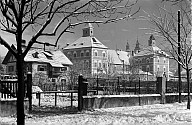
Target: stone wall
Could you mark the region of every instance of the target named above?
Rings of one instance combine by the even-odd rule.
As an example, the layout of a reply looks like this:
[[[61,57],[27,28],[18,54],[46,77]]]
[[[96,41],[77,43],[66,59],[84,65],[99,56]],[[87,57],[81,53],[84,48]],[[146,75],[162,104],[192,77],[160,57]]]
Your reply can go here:
[[[83,109],[91,109],[106,108],[123,107],[133,106],[144,105],[157,104],[164,103],[163,101],[162,103],[162,99],[160,94],[145,94],[141,95],[103,95],[87,96],[83,96]],[[170,103],[178,102],[178,93],[172,93],[168,94],[165,94],[165,99],[166,97],[165,103]],[[187,101],[187,93],[182,93],[182,101]]]
[[[16,104],[17,100],[15,99],[9,99],[5,100],[0,100],[0,117],[9,116],[16,115],[17,111],[17,107]],[[25,113],[27,113],[28,112],[29,104],[28,100],[25,100],[24,103]]]

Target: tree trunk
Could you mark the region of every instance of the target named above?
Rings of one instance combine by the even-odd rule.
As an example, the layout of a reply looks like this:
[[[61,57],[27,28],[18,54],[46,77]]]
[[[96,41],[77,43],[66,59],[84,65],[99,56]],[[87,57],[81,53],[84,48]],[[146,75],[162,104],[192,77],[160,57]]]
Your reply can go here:
[[[24,69],[23,71],[24,67],[23,65],[24,63],[24,57],[23,59],[22,55],[19,55],[17,59],[17,68],[18,82],[18,86],[17,101],[17,125],[23,125],[25,124],[25,120],[24,107]]]
[[[190,109],[190,100],[191,102],[190,93],[190,77],[189,72],[190,72],[188,68],[186,69],[187,77],[187,81],[188,87],[187,85],[188,89],[187,87],[188,93],[188,98],[187,105],[187,109]]]

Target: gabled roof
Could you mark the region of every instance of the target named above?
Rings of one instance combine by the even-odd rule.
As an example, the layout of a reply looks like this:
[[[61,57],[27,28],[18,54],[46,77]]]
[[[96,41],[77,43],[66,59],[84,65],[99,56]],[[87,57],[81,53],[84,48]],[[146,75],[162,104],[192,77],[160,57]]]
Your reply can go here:
[[[109,47],[107,47],[100,42],[97,38],[90,36],[86,37],[81,37],[75,41],[71,44],[65,47],[64,50],[67,49],[83,48],[91,47],[92,48],[102,48],[106,49]]]
[[[170,56],[167,54],[159,48],[156,46],[148,46],[148,47],[143,49],[143,50],[133,56],[137,56],[135,57],[139,56],[143,56],[155,54],[161,54],[166,56]]]
[[[25,57],[24,60],[26,62],[35,62],[48,63],[54,67],[63,67],[63,65],[73,65],[71,61],[59,50],[53,51],[45,51],[41,49],[33,49],[32,51],[31,49]]]
[[[44,63],[48,63],[54,67],[63,67],[63,65],[73,65],[71,61],[59,50],[45,51],[42,49],[31,49],[27,54],[24,59],[25,62],[35,62]],[[6,55],[4,61],[3,59],[3,64],[7,64],[9,60],[12,55],[12,54],[9,50],[8,53]],[[13,49],[17,49],[13,46],[12,47]]]
[[[117,65],[123,65],[123,61],[124,59],[124,64],[127,65],[131,64],[129,62],[129,58],[130,58],[128,54],[128,52],[122,51],[116,50],[118,51],[114,50],[108,50],[108,54],[110,63]]]
[[[12,55],[11,51],[8,51],[3,61],[2,60],[2,64],[7,64],[7,63]],[[15,46],[13,45],[10,47],[14,50],[16,50]]]

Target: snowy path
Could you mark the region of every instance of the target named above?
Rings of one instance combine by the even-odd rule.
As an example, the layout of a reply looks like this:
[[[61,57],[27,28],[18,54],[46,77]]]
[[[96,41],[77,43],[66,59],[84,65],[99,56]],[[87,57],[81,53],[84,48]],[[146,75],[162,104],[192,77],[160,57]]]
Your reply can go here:
[[[186,109],[186,103],[175,103],[173,104],[164,104],[166,105],[158,104],[152,105],[138,106],[126,107],[122,107],[103,109],[97,109],[93,111],[89,111],[77,112],[77,109],[73,107],[74,108],[70,108],[52,107],[47,107],[45,106],[40,108],[36,107],[35,111],[31,114],[27,115],[26,121],[26,125],[192,125],[191,118],[191,111]],[[6,117],[2,118],[0,118],[0,124],[10,125],[14,125],[15,121],[15,118],[11,117],[8,118]]]

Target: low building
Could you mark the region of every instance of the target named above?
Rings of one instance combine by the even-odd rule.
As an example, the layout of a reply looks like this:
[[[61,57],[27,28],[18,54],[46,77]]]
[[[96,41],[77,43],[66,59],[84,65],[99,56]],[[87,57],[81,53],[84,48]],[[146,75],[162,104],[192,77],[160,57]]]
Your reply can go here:
[[[59,50],[51,50],[51,51],[40,49],[31,49],[27,54],[24,59],[25,63],[24,64],[25,69],[25,73],[30,72],[32,73],[32,77],[34,78],[36,74],[41,75],[44,77],[50,78],[54,80],[61,74],[65,71],[69,70],[70,66],[73,65],[71,61]],[[2,63],[6,65],[7,69],[6,70],[6,74],[12,75],[16,75],[17,74],[16,63],[16,59],[9,50]],[[13,45],[12,48],[15,48]]]
[[[126,79],[130,74],[129,66],[130,66],[129,60],[130,56],[130,53],[125,51],[119,50],[108,50],[108,59],[109,63],[108,74],[113,77],[114,76],[121,76]]]

